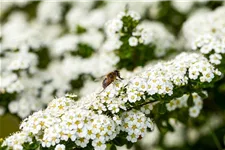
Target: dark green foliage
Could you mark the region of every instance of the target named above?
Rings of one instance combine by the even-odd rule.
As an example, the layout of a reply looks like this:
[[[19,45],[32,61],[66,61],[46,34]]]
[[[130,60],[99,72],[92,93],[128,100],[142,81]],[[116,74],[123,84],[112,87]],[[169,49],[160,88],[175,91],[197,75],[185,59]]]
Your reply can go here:
[[[83,88],[84,82],[84,81],[88,79],[93,79],[91,80],[95,79],[90,75],[86,74],[80,74],[79,77],[71,81],[70,83],[72,87],[72,89],[76,89],[77,90],[81,88],[82,86]]]
[[[79,34],[77,35],[82,34],[86,32],[86,29],[83,27],[79,25],[77,25],[76,28],[76,33]]]
[[[45,69],[49,66],[47,65],[51,62],[50,53],[49,55],[49,50],[47,48],[43,47],[41,48],[40,49],[36,51],[31,51],[34,52],[38,57],[38,62],[37,67],[41,69]]]
[[[120,60],[118,64],[117,65],[118,68],[125,68],[129,70],[133,70],[135,67],[140,66],[144,66],[148,61],[153,59],[154,58],[154,54],[153,54],[155,47],[155,45],[151,44],[148,45],[140,44],[135,47],[131,47],[129,44],[129,39],[132,35],[132,34],[135,30],[136,26],[138,25],[139,21],[133,19],[133,18],[129,16],[125,16],[122,18],[123,26],[121,30],[122,36],[121,34],[120,40],[122,43],[121,47],[117,50],[115,50],[116,55],[120,57]]]
[[[7,21],[7,19],[12,12],[21,11],[25,12],[28,16],[28,19],[31,20],[36,17],[37,7],[40,1],[33,1],[33,2],[28,4],[23,7],[22,6],[20,7],[15,5],[12,7],[6,12],[2,15],[1,16],[1,23]]]
[[[72,55],[76,56],[80,56],[84,58],[88,58],[89,57],[94,53],[94,49],[90,46],[87,44],[83,43],[79,43],[77,46],[77,50],[75,51],[70,52],[72,53]]]
[[[13,93],[0,93],[0,106],[2,106],[7,109],[8,109],[8,104],[12,101],[16,99],[17,95],[17,93],[15,92]]]

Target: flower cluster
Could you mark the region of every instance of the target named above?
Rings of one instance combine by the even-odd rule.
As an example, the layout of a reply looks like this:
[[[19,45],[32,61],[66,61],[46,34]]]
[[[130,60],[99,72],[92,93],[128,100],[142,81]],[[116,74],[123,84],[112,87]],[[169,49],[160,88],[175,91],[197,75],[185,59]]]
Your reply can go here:
[[[225,11],[225,6],[221,6],[214,11],[201,11],[197,12],[190,17],[184,24],[182,30],[183,36],[186,41],[186,46],[187,48],[191,48],[191,46],[195,49],[204,45],[210,44],[201,50],[206,53],[208,53],[214,48],[213,45],[216,46],[216,45],[220,46],[216,43],[215,39],[221,39],[221,43],[223,41],[225,32],[224,27],[225,29],[225,22],[223,18]],[[195,44],[193,46],[192,42],[193,43]],[[205,39],[205,41],[201,40]],[[198,37],[201,36],[203,37]],[[197,44],[199,43],[200,45]]]
[[[197,13],[191,17],[184,23],[183,30],[183,36],[187,41],[188,48],[192,47],[192,50],[198,50],[208,58],[210,63],[211,63],[218,67],[219,70],[223,72],[224,68],[224,61],[225,55],[224,57],[225,51],[225,23],[224,19],[222,19],[225,12],[225,7],[223,6],[222,6],[211,12],[201,12]],[[197,24],[201,24],[201,27],[196,25]]]
[[[32,139],[28,134],[28,133],[23,132],[20,132],[16,133],[9,137],[5,140],[3,145],[1,146],[7,145],[9,148],[17,150],[22,150],[23,148],[23,146],[22,145],[27,142],[28,142],[32,143]]]
[[[193,44],[192,49],[195,50],[199,49],[201,53],[202,53],[209,56],[209,61],[213,64],[217,65],[221,64],[221,61],[225,53],[225,38],[221,39],[219,39],[211,35],[201,35],[203,36],[199,36]]]
[[[10,137],[5,140],[2,146],[6,146],[6,144],[9,148],[13,148],[16,146],[22,148],[23,144],[27,142],[31,142],[33,137],[40,143],[42,147],[53,147],[58,148],[62,140],[66,142],[72,141],[73,143],[72,147],[86,147],[91,140],[92,146],[96,149],[106,149],[106,145],[107,141],[113,140],[121,131],[127,132],[127,137],[129,141],[136,142],[140,135],[143,137],[147,129],[147,127],[152,128],[152,123],[150,119],[147,119],[143,113],[134,111],[135,112],[125,113],[120,116],[109,117],[105,115],[101,114],[96,114],[92,111],[85,108],[85,105],[81,105],[82,101],[78,101],[76,102],[71,99],[65,98],[63,97],[55,99],[51,102],[49,104],[46,110],[42,111],[35,112],[34,114],[23,121],[20,127],[22,132],[17,133]],[[131,134],[130,128],[134,131]],[[136,129],[133,128],[136,124]],[[127,128],[126,125],[130,125]],[[85,102],[90,103],[91,101]]]
[[[131,32],[131,33],[135,31],[135,27],[136,27],[140,19],[140,15],[136,12],[132,11],[127,11],[129,12],[120,12],[115,19],[109,20],[110,21],[106,22],[105,29],[106,34],[108,39],[107,40],[103,46],[104,49],[110,51],[115,50],[120,48],[123,43],[123,41],[120,41],[122,36],[123,37],[126,34]],[[129,42],[129,45],[133,47],[138,45],[138,38],[134,35],[133,35],[125,42]],[[110,47],[109,45],[110,43]]]
[[[91,109],[101,114],[117,114],[121,111],[127,110],[127,108],[131,107],[135,107],[136,103],[140,103],[144,102],[146,98],[146,94],[151,97],[150,101],[154,99],[157,95],[161,95],[161,99],[163,100],[165,96],[173,96],[175,89],[179,87],[186,87],[191,83],[194,91],[195,88],[199,88],[197,81],[201,82],[201,84],[207,84],[217,80],[221,73],[218,69],[214,68],[212,64],[210,64],[206,58],[200,54],[195,53],[191,54],[187,53],[182,53],[172,60],[167,62],[162,62],[155,65],[151,66],[143,71],[137,75],[131,76],[129,80],[125,79],[120,81],[119,80],[110,85],[98,95],[96,101],[91,104],[93,105],[87,106]],[[151,105],[145,106],[146,107],[146,111],[151,109]],[[185,106],[184,102],[178,107]],[[89,96],[90,101],[94,99],[92,95],[91,99]],[[169,70],[173,70],[173,72],[169,72]],[[176,108],[168,108],[172,110]],[[172,100],[171,104],[175,102]],[[145,108],[142,108],[144,112]]]
[[[121,130],[129,134],[127,136],[126,138],[127,140],[132,142],[133,143],[137,142],[138,139],[140,139],[145,136],[146,132],[147,132],[147,128],[150,128],[148,129],[153,130],[153,122],[149,119],[151,118],[146,118],[146,117],[142,112],[135,110],[131,110],[133,111],[129,111],[122,114],[122,126]]]
[[[0,17],[3,21],[2,27],[0,56],[2,61],[1,76],[2,83],[0,89],[6,99],[3,105],[0,101],[1,108],[5,107],[9,109],[1,109],[2,113],[6,110],[23,118],[35,111],[45,107],[49,100],[56,96],[61,96],[68,92],[72,92],[79,93],[79,89],[87,82],[84,80],[92,80],[101,76],[117,68],[124,68],[131,70],[137,66],[141,66],[152,59],[152,56],[160,57],[165,55],[168,49],[172,48],[174,38],[161,23],[145,21],[139,24],[141,17],[145,15],[145,10],[136,7],[137,3],[129,3],[130,10],[124,11],[126,3],[121,3],[105,2],[97,5],[97,2],[88,2],[84,4],[79,2],[54,2],[54,5],[50,2],[42,2],[36,3],[30,2],[18,3],[8,2],[2,4],[2,15]],[[23,102],[33,106],[30,109],[24,110]],[[150,4],[138,3],[143,8],[147,9]],[[17,8],[21,8],[21,11],[10,11]],[[29,6],[33,10],[30,16]],[[120,12],[117,18],[113,19],[118,12]],[[137,55],[139,59],[132,60]],[[55,13],[48,13],[51,9]],[[88,89],[84,93],[90,92]],[[157,44],[157,47],[152,46]],[[115,51],[118,50],[119,54]]]
[[[22,118],[28,116],[32,111],[36,111],[45,106],[53,96],[58,95],[56,96],[64,95],[66,92],[74,90],[71,81],[76,80],[81,74],[87,74],[94,77],[98,77],[114,69],[114,65],[120,60],[115,55],[103,52],[91,55],[100,48],[104,34],[98,30],[103,24],[99,27],[86,29],[82,34],[64,32],[65,28],[61,24],[66,5],[62,2],[55,2],[52,6],[51,2],[40,2],[34,10],[37,12],[37,17],[30,20],[29,16],[24,12],[13,12],[8,14],[7,21],[3,22],[1,36],[1,51],[0,49],[2,67],[1,68],[2,73],[0,77],[2,82],[0,86],[0,90],[4,97],[0,105],[9,109],[1,108],[1,115],[4,115],[4,110],[8,110],[12,113],[17,115]],[[9,2],[10,3],[3,3],[4,12],[3,13],[17,6],[20,7],[25,7],[31,3],[24,3],[24,5]],[[51,15],[48,10],[54,10],[55,15]],[[100,14],[104,14],[104,11],[96,9]],[[93,3],[88,3],[91,11]],[[74,9],[78,9],[78,4],[72,8]],[[57,73],[57,70],[61,70],[61,73]],[[69,11],[68,14],[75,15]],[[90,15],[86,13],[86,18]],[[100,66],[97,68],[93,66]],[[28,105],[32,107],[25,107]]]
[[[155,52],[169,48],[171,48],[174,41],[174,38],[172,34],[168,32],[164,26],[160,23],[159,22],[155,22],[145,21],[139,24],[140,19],[140,15],[136,12],[132,11],[127,11],[129,12],[122,12],[118,14],[116,18],[108,21],[105,26],[105,31],[108,37],[107,41],[103,47],[106,50],[110,51],[115,50],[120,48],[123,43],[129,43],[129,46],[134,47],[135,47],[141,44],[148,45],[152,43],[156,44],[158,49],[155,50]],[[122,37],[125,37],[128,36],[128,41],[124,41]],[[155,56],[161,56],[166,54],[164,52],[163,54],[159,54]],[[159,34],[160,32],[160,36],[159,38]]]
[[[193,92],[195,93],[189,94],[191,95],[185,94],[183,96],[172,100],[168,103],[166,105],[168,111],[172,111],[178,108],[188,107],[188,99],[192,99],[193,103],[193,107],[192,105],[189,109],[189,114],[190,116],[195,118],[196,117],[199,115],[201,110],[203,106],[203,101],[202,97],[200,97],[197,93]],[[204,94],[207,94],[205,91]]]
[[[145,115],[150,113],[150,110],[154,109],[154,106],[147,104],[153,100],[160,101],[172,100],[166,106],[168,110],[172,110],[178,107],[186,106],[185,102],[188,96],[186,95],[180,98],[173,100],[174,89],[184,88],[190,81],[193,89],[196,88],[200,89],[203,87],[197,87],[192,80],[198,80],[205,76],[203,71],[208,71],[209,74],[213,74],[213,76],[206,76],[208,80],[200,80],[205,86],[209,85],[208,82],[213,82],[220,73],[209,63],[207,59],[200,54],[192,53],[182,53],[173,60],[156,64],[147,69],[127,79],[115,81],[103,91],[86,96],[77,101],[72,100],[75,96],[67,95],[67,97],[58,98],[51,101],[45,110],[36,112],[23,121],[20,127],[22,131],[9,137],[4,141],[2,146],[8,146],[9,148],[13,148],[11,140],[14,141],[18,140],[16,135],[25,135],[22,141],[17,144],[20,148],[26,142],[31,142],[27,140],[34,138],[41,147],[60,147],[71,148],[80,147],[84,148],[90,144],[96,149],[105,149],[108,142],[123,134],[127,140],[133,143],[144,136],[148,129],[153,130],[153,123],[150,118]],[[190,116],[197,117],[202,106],[202,101],[200,97],[197,93],[192,93],[194,105],[189,110]],[[199,61],[205,64],[204,66],[198,65],[199,73],[196,79],[194,79],[186,72],[196,65]],[[71,143],[71,145],[59,145],[65,143]],[[205,66],[209,64],[208,69],[204,70]],[[171,103],[176,103],[178,106],[172,106]],[[167,99],[163,100],[166,95],[168,95]],[[168,72],[168,70],[174,70],[174,72]],[[147,106],[144,108],[145,103]]]
[[[175,37],[168,31],[164,25],[159,22],[148,21],[144,21],[140,23],[137,28],[138,28],[139,31],[142,31],[141,38],[142,36],[141,41],[142,39],[144,44],[148,44],[151,42],[155,44],[156,46],[155,50],[154,51],[154,55],[157,57],[161,57],[166,55],[166,54],[169,50],[174,48]]]
[[[136,67],[145,65],[149,61],[157,58],[162,57],[174,48],[174,42],[175,38],[166,28],[162,23],[145,20],[142,22],[140,22],[140,16],[137,12],[125,10],[125,12],[121,12],[113,19],[108,21],[105,26],[105,30],[107,37],[106,41],[103,43],[102,50],[109,52],[113,51],[121,60],[117,63],[117,68],[127,68],[128,70],[132,70]]]

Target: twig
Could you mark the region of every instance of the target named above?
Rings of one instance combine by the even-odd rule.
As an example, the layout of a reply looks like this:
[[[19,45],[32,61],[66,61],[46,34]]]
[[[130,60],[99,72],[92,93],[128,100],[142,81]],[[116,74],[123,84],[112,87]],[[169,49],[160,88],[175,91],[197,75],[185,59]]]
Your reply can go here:
[[[154,101],[150,101],[137,106],[131,107],[126,110],[128,111],[134,108],[144,106],[144,105],[152,103],[157,102],[157,100],[152,100]]]
[[[214,130],[213,132],[211,128],[210,127],[210,131],[215,144],[216,144],[217,149],[219,150],[223,150],[223,149],[217,137],[214,132]]]

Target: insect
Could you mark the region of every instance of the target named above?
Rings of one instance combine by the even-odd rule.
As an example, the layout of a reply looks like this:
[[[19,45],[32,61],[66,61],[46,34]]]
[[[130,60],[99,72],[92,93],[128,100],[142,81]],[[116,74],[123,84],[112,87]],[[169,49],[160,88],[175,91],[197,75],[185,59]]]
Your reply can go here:
[[[113,82],[117,79],[117,77],[122,80],[124,79],[120,77],[120,72],[118,70],[114,70],[113,72],[108,73],[102,83],[102,85],[103,89],[100,93],[104,91],[106,87],[107,87]]]

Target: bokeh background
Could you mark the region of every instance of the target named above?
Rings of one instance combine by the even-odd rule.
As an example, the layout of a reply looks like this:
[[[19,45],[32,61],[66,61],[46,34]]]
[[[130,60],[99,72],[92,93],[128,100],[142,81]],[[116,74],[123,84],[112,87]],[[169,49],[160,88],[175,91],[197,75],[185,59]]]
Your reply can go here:
[[[69,93],[74,93],[81,97],[88,94],[101,87],[101,80],[95,81],[102,76],[115,69],[120,69],[123,76],[129,76],[129,71],[137,71],[139,67],[143,66],[148,63],[161,59],[167,59],[183,51],[188,51],[190,48],[190,44],[196,35],[192,33],[194,29],[203,28],[209,28],[207,24],[196,24],[191,20],[194,16],[207,14],[218,9],[224,9],[224,1],[162,1],[146,2],[108,1],[79,2],[65,1],[58,2],[54,1],[2,1],[0,14],[1,26],[0,39],[1,79],[0,92],[1,96],[0,105],[0,138],[5,138],[11,133],[19,130],[19,125],[20,121],[37,110],[44,109],[49,102],[55,97],[59,97]],[[163,132],[156,129],[132,148],[137,150],[144,149],[213,149],[224,148],[225,140],[225,79],[223,78],[210,89],[206,89],[209,93],[209,97],[204,100],[204,108],[200,116],[196,119],[187,119],[186,122],[178,122],[171,118],[171,130]],[[106,22],[114,18],[120,12],[127,8],[137,12],[141,15],[141,19],[153,34],[154,41],[152,46],[148,47],[151,51],[141,51],[145,57],[139,61],[132,59],[123,59],[123,54],[113,50],[117,49],[118,43],[113,42],[107,35],[105,28]],[[215,32],[213,29],[209,32]]]

